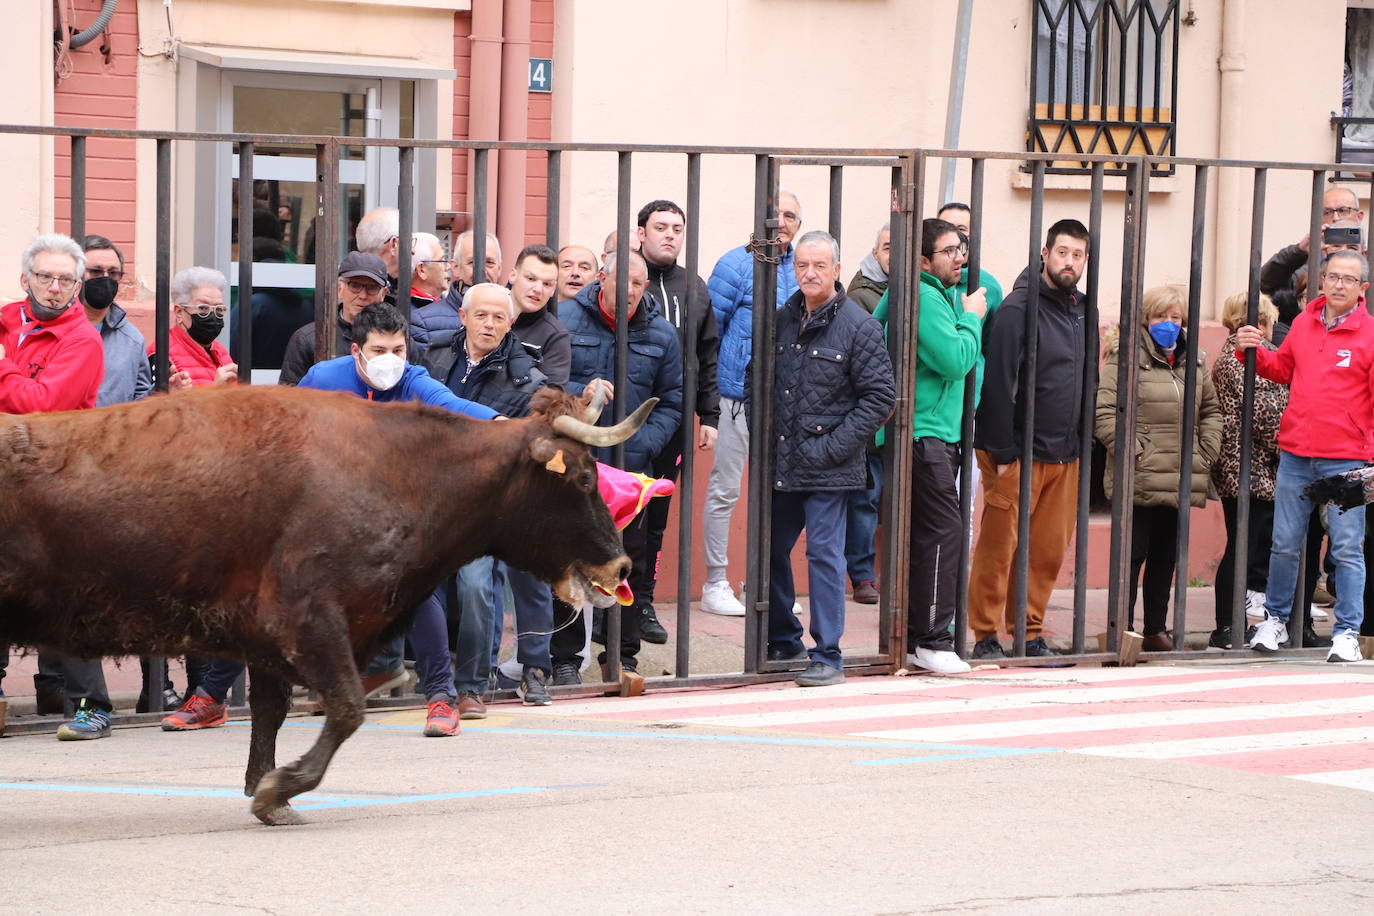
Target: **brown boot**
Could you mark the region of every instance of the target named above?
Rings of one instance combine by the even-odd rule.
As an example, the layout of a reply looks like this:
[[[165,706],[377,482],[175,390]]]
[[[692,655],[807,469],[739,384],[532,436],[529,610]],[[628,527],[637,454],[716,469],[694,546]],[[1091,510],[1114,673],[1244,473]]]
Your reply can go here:
[[[1143,638],[1142,649],[1145,651],[1173,651],[1174,647],[1173,639],[1168,631],[1161,631],[1163,632],[1147,635]]]
[[[853,600],[857,603],[868,605],[873,605],[879,603],[879,595],[875,582],[869,581],[862,581],[854,584],[852,595]]]

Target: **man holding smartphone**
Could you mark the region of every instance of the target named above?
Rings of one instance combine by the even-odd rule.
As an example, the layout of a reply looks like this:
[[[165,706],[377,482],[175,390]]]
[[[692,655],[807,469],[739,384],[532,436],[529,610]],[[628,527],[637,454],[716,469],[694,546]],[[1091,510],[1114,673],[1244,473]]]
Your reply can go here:
[[[1322,241],[1322,259],[1329,257],[1333,251],[1349,250],[1364,254],[1362,226],[1365,215],[1355,192],[1348,187],[1334,186],[1326,191],[1323,198]],[[1309,233],[1305,233],[1298,241],[1283,248],[1269,259],[1260,270],[1260,291],[1274,298],[1279,307],[1281,323],[1291,324],[1298,314],[1297,302],[1288,297],[1274,294],[1291,289],[1295,274],[1306,265],[1310,246]]]

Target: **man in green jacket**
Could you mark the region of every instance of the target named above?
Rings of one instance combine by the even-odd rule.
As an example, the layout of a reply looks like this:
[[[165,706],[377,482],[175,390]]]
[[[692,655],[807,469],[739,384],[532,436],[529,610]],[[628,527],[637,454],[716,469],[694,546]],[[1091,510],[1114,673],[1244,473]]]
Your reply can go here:
[[[959,466],[965,377],[974,369],[981,350],[982,323],[987,307],[983,287],[965,297],[961,308],[956,290],[968,254],[957,227],[939,218],[923,220],[922,233],[916,381],[914,390],[912,514],[909,562],[908,665],[940,674],[963,674],[971,668],[954,653],[949,629],[955,613],[954,599],[963,529],[956,482]],[[886,321],[885,301],[874,314],[881,321]]]

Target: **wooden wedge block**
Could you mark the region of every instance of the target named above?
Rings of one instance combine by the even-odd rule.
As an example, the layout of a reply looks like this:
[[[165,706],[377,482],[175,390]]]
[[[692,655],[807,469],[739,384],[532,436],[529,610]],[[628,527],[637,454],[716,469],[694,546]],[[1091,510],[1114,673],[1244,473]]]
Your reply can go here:
[[[1097,634],[1096,637],[1098,649],[1098,652],[1104,653],[1108,651],[1108,635],[1105,631]]]
[[[1362,656],[1366,659],[1374,659],[1374,637],[1359,636],[1358,641]]]
[[[645,682],[643,676],[636,672],[622,670],[620,674],[620,696],[625,697],[639,696],[643,694]]]
[[[1118,665],[1122,667],[1132,667],[1136,664],[1143,642],[1143,635],[1129,631],[1122,634],[1118,650]]]

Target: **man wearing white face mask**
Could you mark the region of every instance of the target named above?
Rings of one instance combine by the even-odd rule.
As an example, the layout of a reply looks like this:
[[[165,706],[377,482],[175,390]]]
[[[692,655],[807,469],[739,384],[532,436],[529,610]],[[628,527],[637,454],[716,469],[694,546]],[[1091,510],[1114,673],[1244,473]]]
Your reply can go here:
[[[392,305],[381,303],[365,306],[351,320],[351,354],[312,365],[300,382],[298,387],[348,392],[371,401],[391,402],[419,401],[480,419],[497,418],[495,410],[456,396],[421,367],[406,363],[406,322]],[[447,648],[447,631],[443,608],[436,593],[418,609],[410,633],[422,689],[431,701],[425,734],[446,735],[457,732],[456,694]],[[223,725],[227,719],[226,695],[244,667],[236,661],[217,660],[180,709],[163,719],[162,728],[167,731],[189,731]],[[402,648],[394,643],[383,647],[362,678],[365,695],[402,682],[405,672],[400,655]]]

